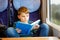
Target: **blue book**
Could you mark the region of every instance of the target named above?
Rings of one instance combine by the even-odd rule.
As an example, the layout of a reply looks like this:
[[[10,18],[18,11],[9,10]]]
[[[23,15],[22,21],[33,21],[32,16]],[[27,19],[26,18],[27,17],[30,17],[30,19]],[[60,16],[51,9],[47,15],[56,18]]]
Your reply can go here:
[[[33,25],[23,23],[19,22],[21,23],[16,23],[16,28],[18,28],[22,30],[21,33],[22,34],[28,34],[26,35],[30,34],[30,33],[32,26]]]
[[[41,21],[39,20],[36,21],[30,24],[28,24],[18,21],[16,24],[16,28],[18,28],[22,30],[21,33],[22,34],[28,34],[26,35],[30,34],[31,31],[35,24],[37,24]]]

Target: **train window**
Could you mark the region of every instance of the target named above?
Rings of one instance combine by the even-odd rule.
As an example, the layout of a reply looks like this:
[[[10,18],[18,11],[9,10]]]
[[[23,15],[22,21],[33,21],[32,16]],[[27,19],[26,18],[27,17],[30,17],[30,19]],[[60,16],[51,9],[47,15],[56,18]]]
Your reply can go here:
[[[55,24],[60,25],[60,0],[49,0],[48,3],[49,4],[48,6],[48,10],[49,16],[48,14],[49,21]]]

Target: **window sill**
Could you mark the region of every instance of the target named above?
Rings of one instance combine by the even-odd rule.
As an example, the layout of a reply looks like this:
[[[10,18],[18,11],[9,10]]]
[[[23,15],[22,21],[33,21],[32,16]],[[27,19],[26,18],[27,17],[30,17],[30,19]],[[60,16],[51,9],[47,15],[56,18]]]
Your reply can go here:
[[[53,28],[58,30],[59,32],[60,30],[60,26],[55,24],[51,22],[50,22],[47,18],[46,23]]]
[[[50,22],[47,18],[46,23],[53,28],[53,35],[59,37],[60,37],[60,26],[55,24],[51,22]]]

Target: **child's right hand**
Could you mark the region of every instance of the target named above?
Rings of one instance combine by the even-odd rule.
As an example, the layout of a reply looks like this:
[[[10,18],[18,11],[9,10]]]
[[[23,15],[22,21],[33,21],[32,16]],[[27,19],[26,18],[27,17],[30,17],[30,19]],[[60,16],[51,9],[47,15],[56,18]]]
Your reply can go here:
[[[17,28],[16,31],[19,33],[21,33],[21,30]]]

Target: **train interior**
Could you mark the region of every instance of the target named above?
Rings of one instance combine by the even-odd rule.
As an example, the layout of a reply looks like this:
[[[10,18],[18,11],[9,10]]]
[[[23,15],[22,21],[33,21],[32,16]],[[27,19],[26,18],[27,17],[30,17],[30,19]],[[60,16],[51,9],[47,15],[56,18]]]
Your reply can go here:
[[[53,15],[51,10],[56,10],[56,9],[54,9],[54,6],[56,7],[56,5],[55,4],[53,4],[54,6],[49,5],[50,3],[51,2],[51,4],[53,3],[54,0],[51,0],[51,1],[50,0],[48,1],[48,0],[31,0],[30,2],[29,0],[0,0],[0,37],[4,37],[7,38],[7,37],[4,32],[5,32],[5,31],[8,27],[13,27],[13,23],[16,22],[18,19],[17,19],[17,14],[16,13],[17,13],[17,11],[21,6],[24,6],[27,7],[29,10],[31,12],[29,14],[30,14],[30,17],[29,20],[34,22],[39,19],[40,20],[40,25],[41,23],[45,23],[49,25],[49,34],[48,37],[57,37],[60,38],[60,26],[59,25],[60,25],[60,16],[59,16],[60,13],[58,13],[58,11],[57,11],[57,14],[56,15],[58,15],[58,17],[56,17],[59,21],[58,21],[59,23],[57,23],[57,25],[53,24],[54,22],[56,22],[56,20],[55,21],[51,21],[51,20],[54,20],[54,19],[50,19],[52,14]],[[57,7],[57,10],[60,10],[60,8]],[[52,16],[54,18],[55,16]],[[53,9],[51,7],[53,7]],[[51,13],[51,14],[48,14]],[[57,3],[59,3],[57,2]],[[53,12],[54,13],[54,11]],[[58,0],[57,0],[58,1]],[[60,5],[60,4],[59,4]],[[60,6],[59,6],[60,7]],[[55,11],[56,12],[56,11]],[[51,22],[50,21],[51,21]]]

